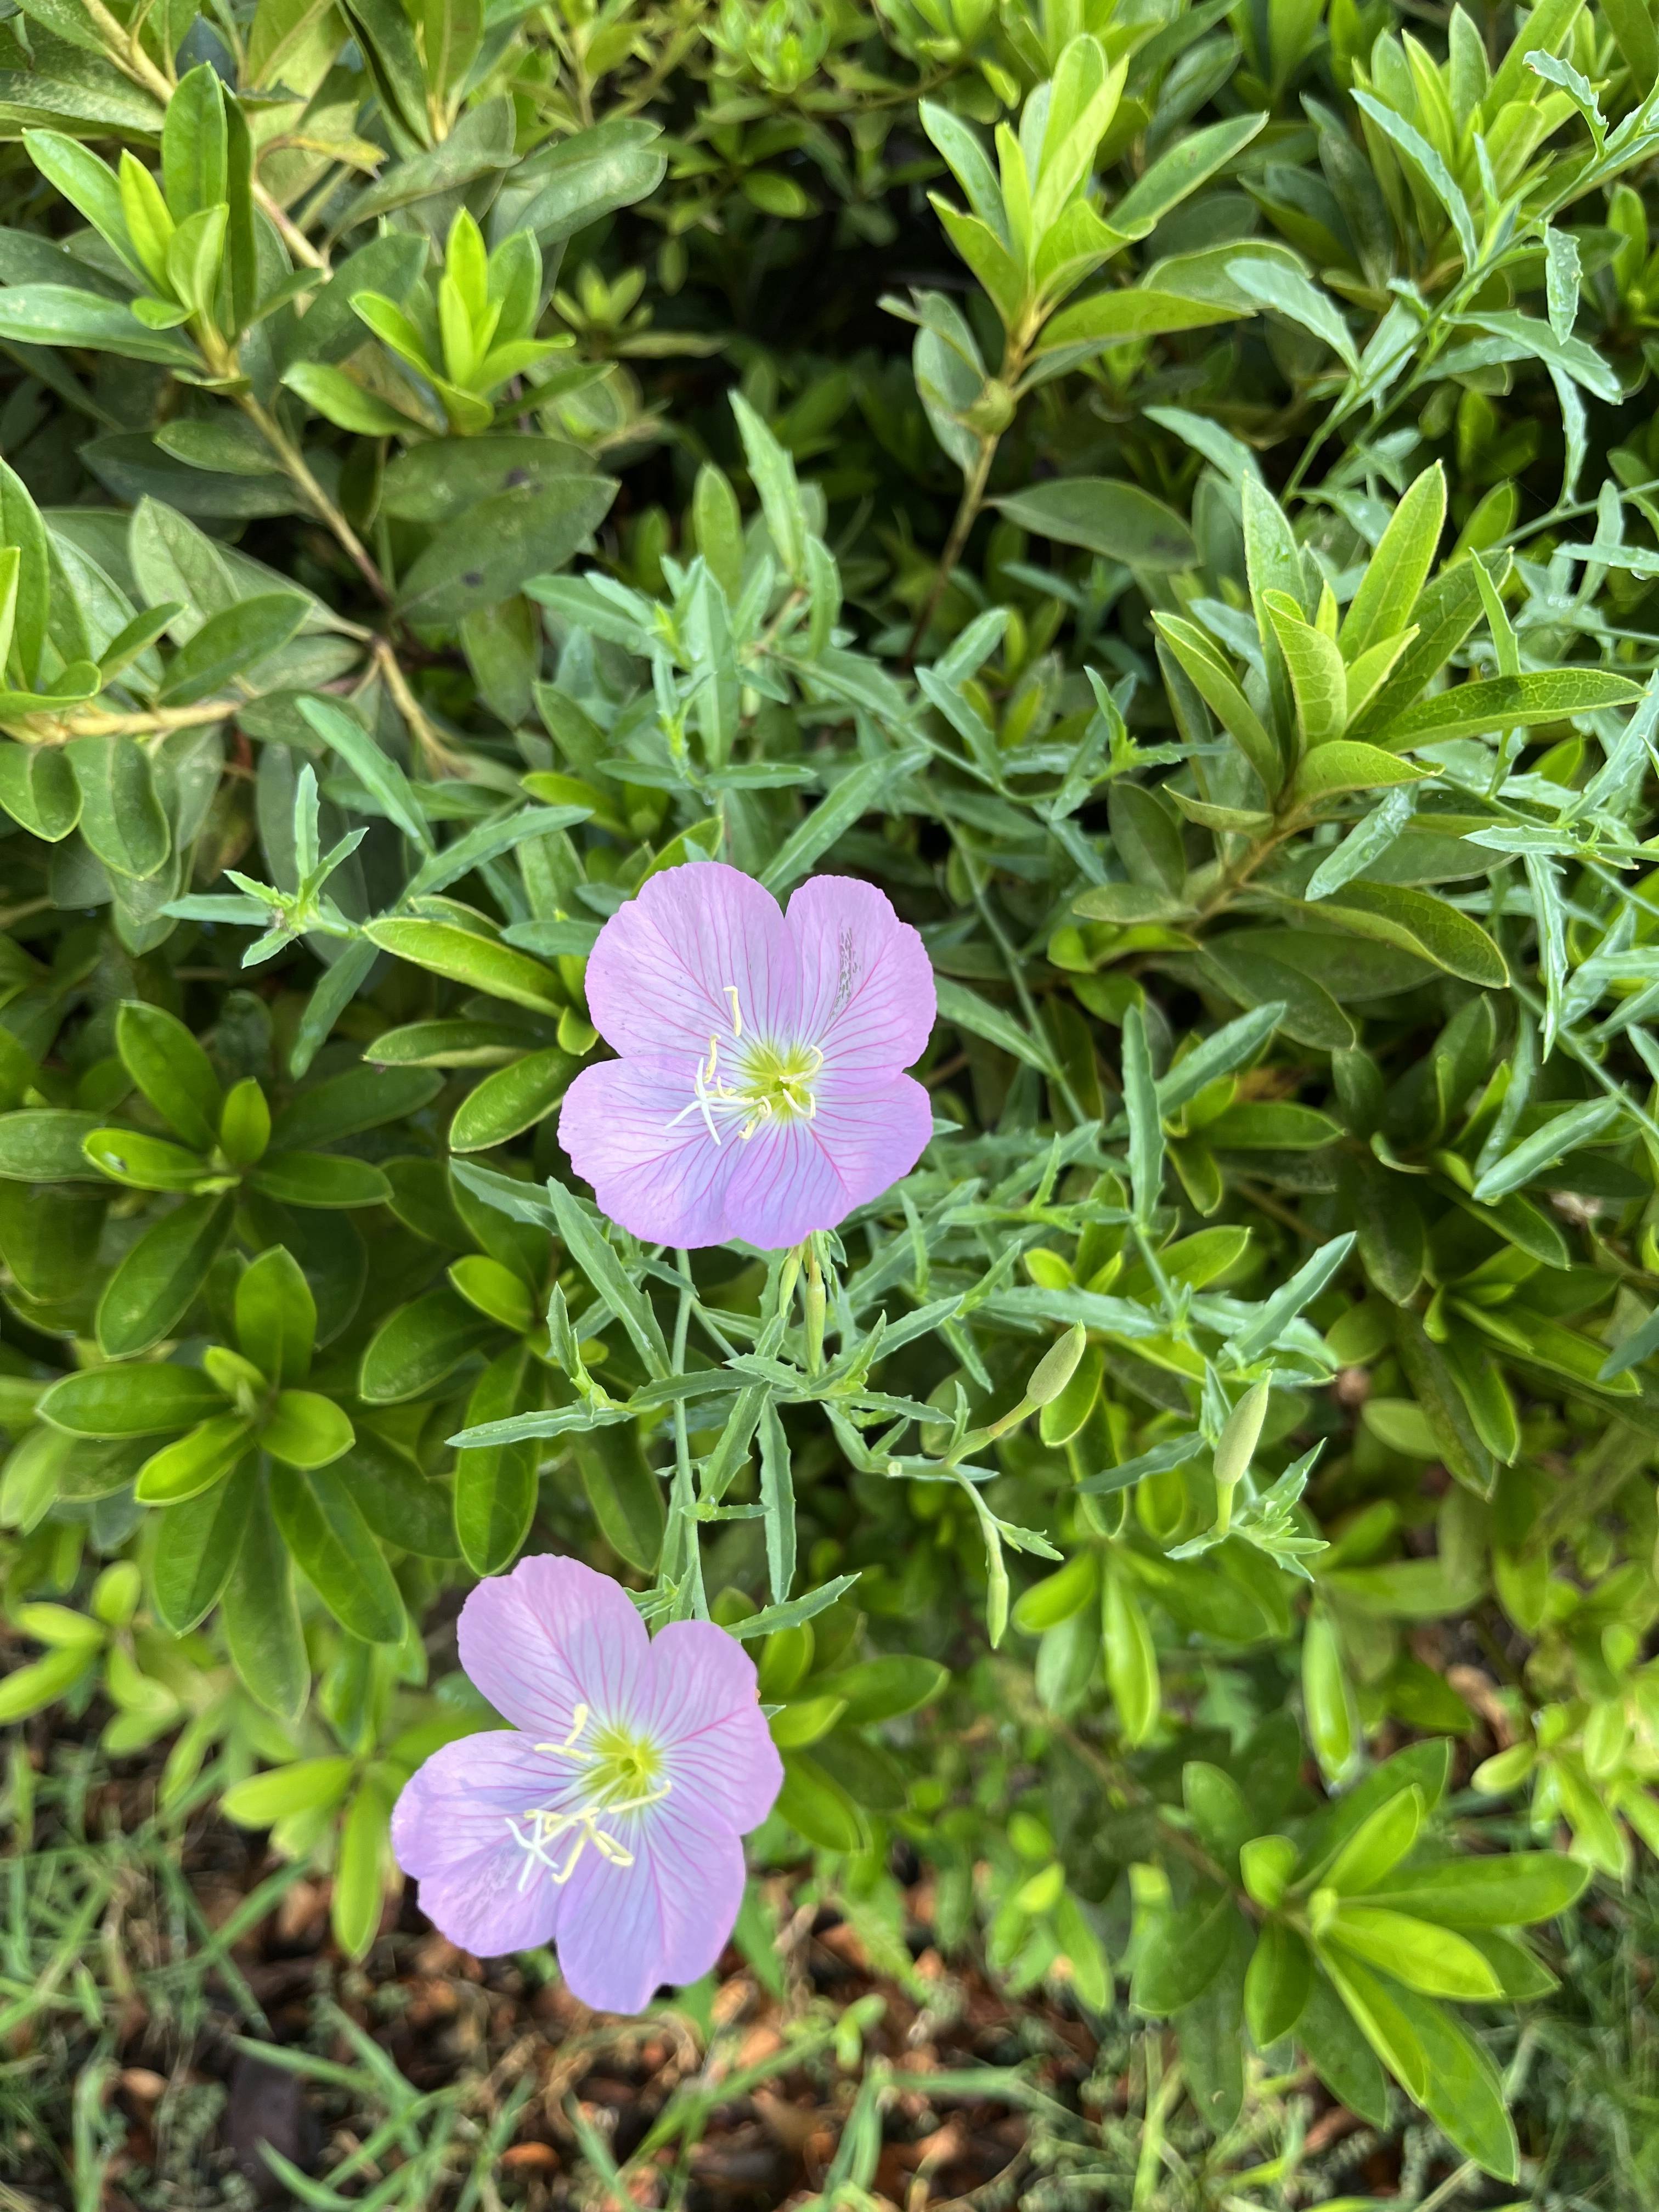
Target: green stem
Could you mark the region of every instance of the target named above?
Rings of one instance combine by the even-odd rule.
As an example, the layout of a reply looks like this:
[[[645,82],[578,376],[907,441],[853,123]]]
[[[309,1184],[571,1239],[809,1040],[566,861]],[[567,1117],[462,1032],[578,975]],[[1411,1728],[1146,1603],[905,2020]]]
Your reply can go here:
[[[286,434],[276,418],[248,392],[238,396],[238,402],[319,517],[328,526],[381,605],[391,605],[392,595],[374,562],[344,515],[331,498],[309,468],[299,447]]]
[[[918,615],[902,658],[905,668],[913,664],[952,574],[960,559],[981,505],[994,459],[1000,441],[1000,433],[983,433],[973,466],[965,478],[959,505],[927,598]]]

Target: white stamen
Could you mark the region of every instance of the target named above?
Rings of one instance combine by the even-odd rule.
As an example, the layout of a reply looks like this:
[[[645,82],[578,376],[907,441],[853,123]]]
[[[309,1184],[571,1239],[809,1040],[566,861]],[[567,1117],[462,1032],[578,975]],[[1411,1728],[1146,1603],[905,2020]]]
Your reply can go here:
[[[526,1856],[517,1887],[522,1893],[535,1866],[545,1868],[556,1887],[568,1882],[590,1843],[605,1862],[623,1869],[635,1863],[635,1855],[614,1835],[599,1824],[602,1817],[609,1820],[657,1803],[670,1793],[672,1783],[665,1779],[653,1789],[616,1802],[608,1802],[604,1787],[593,1799],[565,1811],[543,1807],[527,1808],[521,1817],[530,1826],[526,1834],[510,1816],[505,1816],[509,1832]],[[574,1706],[570,1730],[562,1743],[538,1743],[537,1751],[590,1766],[605,1757],[603,1752],[578,1747],[591,1717],[586,1703]],[[574,1831],[574,1843],[561,1867],[550,1853],[550,1846]]]

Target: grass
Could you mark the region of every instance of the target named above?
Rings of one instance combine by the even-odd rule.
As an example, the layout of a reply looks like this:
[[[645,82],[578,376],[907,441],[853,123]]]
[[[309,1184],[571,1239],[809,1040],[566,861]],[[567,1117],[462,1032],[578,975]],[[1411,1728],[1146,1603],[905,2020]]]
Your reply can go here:
[[[1496,2040],[1513,2087],[1528,2169],[1518,2199],[1457,2162],[1435,2130],[1405,2111],[1387,2136],[1358,2126],[1300,2075],[1255,2078],[1237,2126],[1216,2142],[1194,2117],[1168,2040],[1122,2010],[1091,2027],[1040,1993],[1012,2000],[969,1963],[925,1948],[925,1888],[898,1900],[915,1942],[882,1942],[879,1915],[805,1875],[758,1891],[726,1972],[635,2023],[592,2016],[571,2001],[545,1955],[479,1968],[405,1912],[360,1971],[329,1945],[323,1888],[198,1809],[157,1820],[149,1775],[110,1769],[88,1746],[58,1742],[39,1775],[15,1747],[0,1825],[11,1840],[0,1872],[0,2212],[252,2212],[275,2203],[397,2211],[767,2212],[779,2205],[842,2212],[1299,2212],[1304,2207],[1455,2212],[1518,2203],[1535,2212],[1649,2212],[1659,2200],[1659,2041],[1650,2003],[1659,1953],[1659,1879],[1601,1896],[1565,1929],[1562,1989]]]

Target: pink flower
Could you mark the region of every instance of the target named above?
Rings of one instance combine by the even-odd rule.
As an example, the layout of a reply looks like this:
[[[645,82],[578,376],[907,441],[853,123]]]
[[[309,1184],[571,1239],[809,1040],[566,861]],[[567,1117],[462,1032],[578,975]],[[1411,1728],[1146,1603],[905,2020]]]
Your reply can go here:
[[[782,1782],[781,1765],[758,1705],[756,1668],[738,1642],[709,1622],[674,1622],[653,1638],[620,1584],[570,1559],[540,1554],[472,1590],[458,1624],[461,1663],[474,1684],[514,1726],[447,1744],[419,1768],[399,1796],[391,1829],[398,1863],[419,1881],[422,1909],[450,1941],[481,1957],[556,1943],[572,1992],[596,2010],[639,2012],[660,1984],[691,1983],[714,1966],[736,1919],[745,1882],[741,1836],[767,1817]]]
[[[558,1133],[577,1172],[593,1186],[601,1209],[644,1242],[690,1248],[737,1240],[767,1249],[791,1246],[880,1194],[914,1167],[932,1133],[929,1097],[903,1070],[923,1052],[937,1011],[933,975],[921,940],[878,889],[851,878],[812,878],[793,894],[786,915],[760,884],[724,864],[702,863],[663,871],[605,923],[586,967],[590,1017],[620,1058],[583,1070],[565,1095]]]

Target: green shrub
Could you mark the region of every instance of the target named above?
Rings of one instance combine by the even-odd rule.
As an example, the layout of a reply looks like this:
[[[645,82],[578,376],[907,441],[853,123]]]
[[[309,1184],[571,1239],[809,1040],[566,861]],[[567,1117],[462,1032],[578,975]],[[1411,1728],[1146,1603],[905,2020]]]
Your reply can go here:
[[[713,1616],[751,1650],[788,1778],[755,1852],[783,1863],[812,1849],[878,1923],[901,1842],[936,1870],[939,1942],[982,1941],[1001,1975],[1174,2021],[1194,2110],[1218,2130],[1239,2110],[1246,2051],[1304,2052],[1337,2098],[1381,2122],[1390,2075],[1480,2167],[1517,2175],[1500,2081],[1462,2008],[1536,1997],[1552,1975],[1526,1931],[1659,1842],[1656,1534],[1659,925],[1648,875],[1659,465],[1647,394],[1658,294],[1647,228],[1659,38],[1645,0],[1425,19],[1389,3],[969,0],[477,8],[27,0],[0,27],[3,884],[0,1128],[8,1720],[93,1704],[112,1753],[169,1741],[165,1791],[181,1799],[210,1764],[231,1815],[331,1871],[337,1938],[363,1954],[393,1887],[389,1810],[423,1758],[490,1717],[446,1656],[443,1595],[551,1549],[625,1577],[651,1619]],[[783,895],[816,871],[873,879],[922,933],[939,981],[928,1153],[896,1189],[790,1252],[648,1250],[595,1212],[556,1141],[558,1102],[600,1049],[582,983],[598,930],[652,872],[719,856]]]

